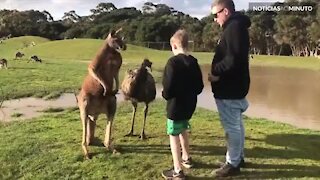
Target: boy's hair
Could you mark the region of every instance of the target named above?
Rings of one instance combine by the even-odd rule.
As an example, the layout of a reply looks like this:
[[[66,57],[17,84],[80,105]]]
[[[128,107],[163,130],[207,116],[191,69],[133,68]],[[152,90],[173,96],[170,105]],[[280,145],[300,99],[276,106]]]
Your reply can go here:
[[[188,35],[186,30],[184,29],[180,29],[178,30],[177,30],[171,38],[170,41],[171,44],[174,43],[178,46],[179,46],[184,49],[188,49]]]
[[[225,9],[226,7],[229,11],[234,12],[235,12],[235,6],[233,0],[213,0],[212,5],[211,3],[211,8],[215,7],[213,6],[222,5]]]

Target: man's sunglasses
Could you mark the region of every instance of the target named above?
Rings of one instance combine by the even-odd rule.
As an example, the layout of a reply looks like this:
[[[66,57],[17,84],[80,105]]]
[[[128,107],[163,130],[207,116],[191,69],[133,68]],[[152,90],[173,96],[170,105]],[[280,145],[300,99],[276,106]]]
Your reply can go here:
[[[223,7],[222,9],[214,14],[213,15],[214,19],[216,19],[217,18],[219,13],[221,13],[224,9]]]

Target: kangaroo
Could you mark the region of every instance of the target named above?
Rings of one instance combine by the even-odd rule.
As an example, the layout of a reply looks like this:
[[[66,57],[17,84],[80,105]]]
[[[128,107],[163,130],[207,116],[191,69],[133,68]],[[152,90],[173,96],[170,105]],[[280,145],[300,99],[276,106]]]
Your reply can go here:
[[[18,52],[17,52],[15,56],[15,59],[22,58],[24,55],[24,53]]]
[[[42,63],[42,61],[38,56],[34,55],[35,56],[31,56],[30,60],[28,62],[32,61]]]
[[[94,136],[97,117],[102,113],[106,114],[107,118],[107,125],[106,127],[104,144],[107,149],[116,152],[116,151],[111,144],[111,136],[112,124],[116,110],[116,98],[115,94],[118,92],[119,86],[119,71],[122,64],[122,57],[118,50],[126,50],[126,45],[123,40],[119,35],[120,28],[118,31],[112,31],[105,40],[101,48],[88,66],[88,74],[85,78],[77,98],[83,130],[82,139],[82,148],[86,159],[90,159],[88,151],[88,146],[92,143]],[[115,88],[113,88],[113,83],[115,80]]]

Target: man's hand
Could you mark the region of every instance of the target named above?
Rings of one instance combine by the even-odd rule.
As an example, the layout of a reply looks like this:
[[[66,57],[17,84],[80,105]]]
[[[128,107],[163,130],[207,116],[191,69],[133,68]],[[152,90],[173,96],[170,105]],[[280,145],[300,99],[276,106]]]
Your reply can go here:
[[[217,82],[219,80],[219,76],[215,76],[210,73],[208,75],[208,81],[211,82]]]

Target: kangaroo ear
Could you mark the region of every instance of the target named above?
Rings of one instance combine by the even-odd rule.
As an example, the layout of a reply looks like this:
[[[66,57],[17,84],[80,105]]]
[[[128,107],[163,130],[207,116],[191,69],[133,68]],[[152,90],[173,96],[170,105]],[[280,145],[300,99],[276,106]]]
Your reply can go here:
[[[110,35],[113,37],[116,33],[116,31],[115,30],[111,30],[109,34]]]
[[[121,30],[122,32],[122,27],[120,28],[115,32],[116,34],[120,32]]]
[[[110,31],[106,39],[110,39],[111,38],[115,35],[115,31],[114,30],[110,30]]]

